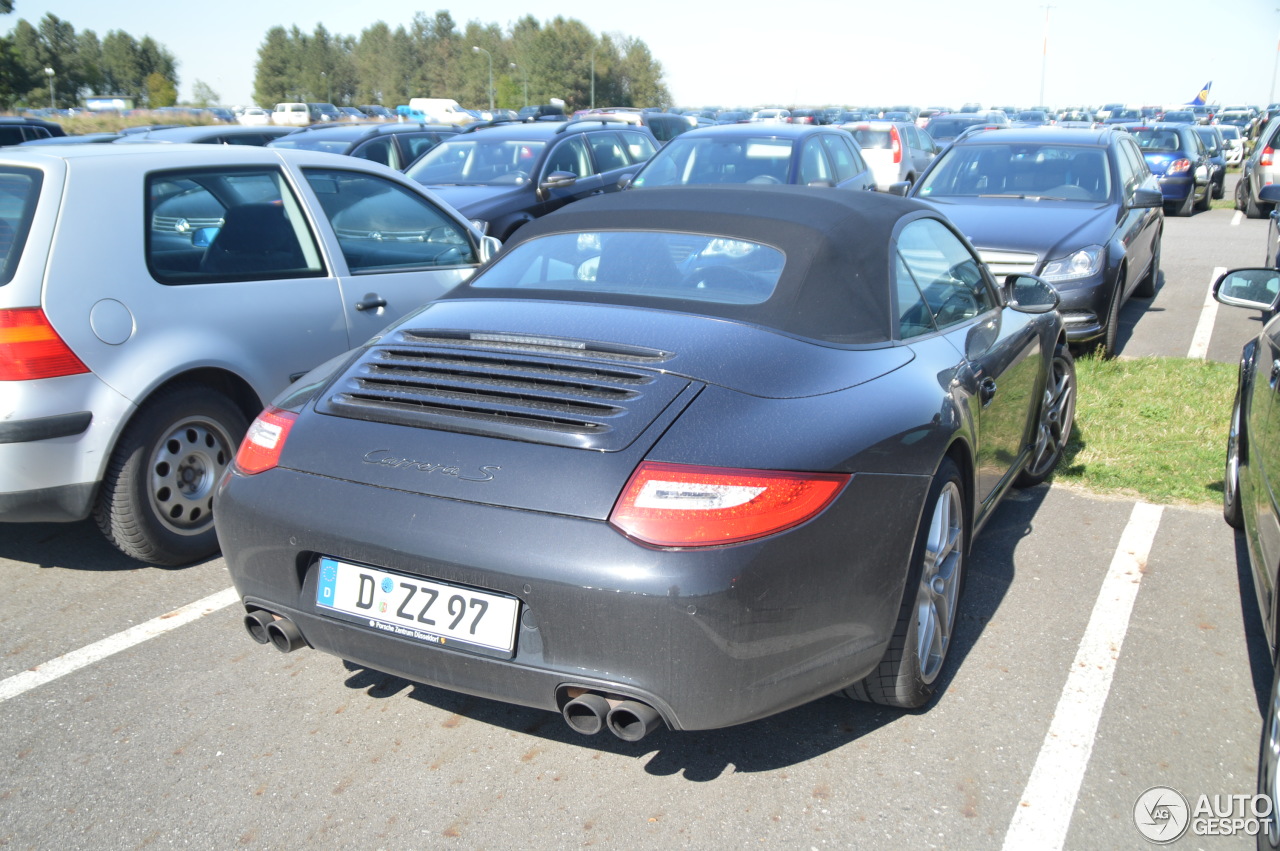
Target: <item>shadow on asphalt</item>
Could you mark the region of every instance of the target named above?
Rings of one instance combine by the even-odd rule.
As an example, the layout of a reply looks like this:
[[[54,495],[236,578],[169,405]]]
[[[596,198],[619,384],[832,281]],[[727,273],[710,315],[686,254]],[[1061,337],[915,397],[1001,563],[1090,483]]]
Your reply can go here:
[[[74,523],[0,523],[0,558],[36,565],[43,568],[96,572],[103,572],[145,569],[180,570],[200,564],[204,561],[178,567],[146,564],[126,556],[109,543],[92,519]]]
[[[681,776],[690,782],[708,782],[723,776],[726,771],[761,772],[792,766],[845,747],[907,715],[925,711],[910,712],[829,696],[762,720],[718,730],[676,732],[660,729],[636,744],[623,741],[606,732],[590,737],[573,732],[558,714],[470,696],[412,682],[345,661],[350,676],[344,684],[377,700],[402,694],[436,708],[473,721],[567,745],[573,745],[639,759],[648,756],[645,771],[658,776]],[[1011,492],[974,543],[957,628],[933,703],[946,700],[947,687],[1006,596],[1014,576],[1014,553],[1020,541],[1032,532],[1034,516],[1050,490],[1046,484],[1029,490]]]
[[[1248,544],[1244,533],[1237,531],[1234,536],[1238,582],[1240,590],[1242,621],[1253,685],[1260,717],[1265,718],[1267,714],[1273,675],[1273,662],[1258,604],[1248,553]]]

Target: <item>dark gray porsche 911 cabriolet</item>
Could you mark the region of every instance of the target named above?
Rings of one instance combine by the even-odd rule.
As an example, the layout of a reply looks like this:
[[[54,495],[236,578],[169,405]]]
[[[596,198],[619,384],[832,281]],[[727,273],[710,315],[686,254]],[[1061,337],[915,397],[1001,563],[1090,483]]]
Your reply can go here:
[[[764,717],[833,692],[895,706],[920,707],[931,699],[953,635],[970,543],[1008,488],[1043,482],[1061,456],[1075,412],[1075,371],[1051,287],[1028,275],[997,284],[937,209],[909,199],[797,187],[722,186],[660,189],[590,198],[523,227],[495,261],[470,280],[354,351],[305,375],[256,420],[216,495],[217,531],[253,637],[286,651],[309,646],[384,672],[466,693],[560,712],[575,730],[638,739],[659,725],[685,730],[721,727]]]

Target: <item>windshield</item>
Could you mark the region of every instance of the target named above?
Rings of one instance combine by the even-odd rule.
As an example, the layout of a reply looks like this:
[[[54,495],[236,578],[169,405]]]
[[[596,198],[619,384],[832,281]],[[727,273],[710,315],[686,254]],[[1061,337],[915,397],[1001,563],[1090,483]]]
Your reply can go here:
[[[1060,200],[1104,201],[1111,195],[1111,175],[1105,150],[1091,147],[1045,144],[962,144],[947,150],[937,167],[931,170],[919,189],[919,197],[927,199],[941,197],[1006,197]]]
[[[784,264],[784,255],[778,249],[755,242],[682,232],[616,231],[554,234],[518,244],[470,284],[476,288],[529,289],[666,298],[730,304],[757,304],[766,301],[774,291]]]
[[[546,142],[472,138],[463,140],[450,140],[439,145],[423,156],[406,173],[408,177],[426,185],[519,185],[530,179],[541,153],[546,146]]]
[[[759,136],[737,136],[730,138],[680,136],[668,143],[637,176],[633,186],[642,187],[720,183],[787,183],[793,144],[792,140],[775,138],[763,134]]]

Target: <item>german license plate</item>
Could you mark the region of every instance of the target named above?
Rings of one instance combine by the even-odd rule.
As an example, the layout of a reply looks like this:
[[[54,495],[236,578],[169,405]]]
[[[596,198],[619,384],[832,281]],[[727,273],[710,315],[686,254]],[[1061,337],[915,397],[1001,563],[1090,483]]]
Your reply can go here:
[[[510,658],[513,654],[519,607],[518,599],[473,589],[321,557],[316,595],[317,607],[340,617],[407,639]]]

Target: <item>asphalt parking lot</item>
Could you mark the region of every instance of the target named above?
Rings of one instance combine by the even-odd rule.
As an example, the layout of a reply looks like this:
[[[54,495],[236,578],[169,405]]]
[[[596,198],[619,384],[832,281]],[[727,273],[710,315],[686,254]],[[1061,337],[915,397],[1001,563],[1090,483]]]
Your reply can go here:
[[[654,734],[636,744],[572,733],[558,716],[420,686],[308,651],[283,656],[248,639],[221,559],[173,570],[141,566],[115,553],[89,524],[0,526],[0,621],[0,696],[5,718],[0,785],[0,844],[21,848],[246,847],[477,848],[594,846],[636,848],[1113,848],[1146,846],[1133,814],[1140,795],[1156,785],[1179,791],[1194,808],[1199,798],[1252,794],[1261,714],[1271,674],[1242,545],[1215,508],[1155,507],[1047,485],[1011,495],[976,542],[944,694],[928,711],[913,714],[829,697],[763,721],[721,731]],[[1166,219],[1162,285],[1153,301],[1132,300],[1122,313],[1121,356],[1202,356],[1231,363],[1258,326],[1256,314],[1223,308],[1206,320],[1205,297],[1216,269],[1260,263],[1266,224],[1213,209],[1189,219]],[[1253,837],[1189,833],[1173,847],[1249,847]]]

